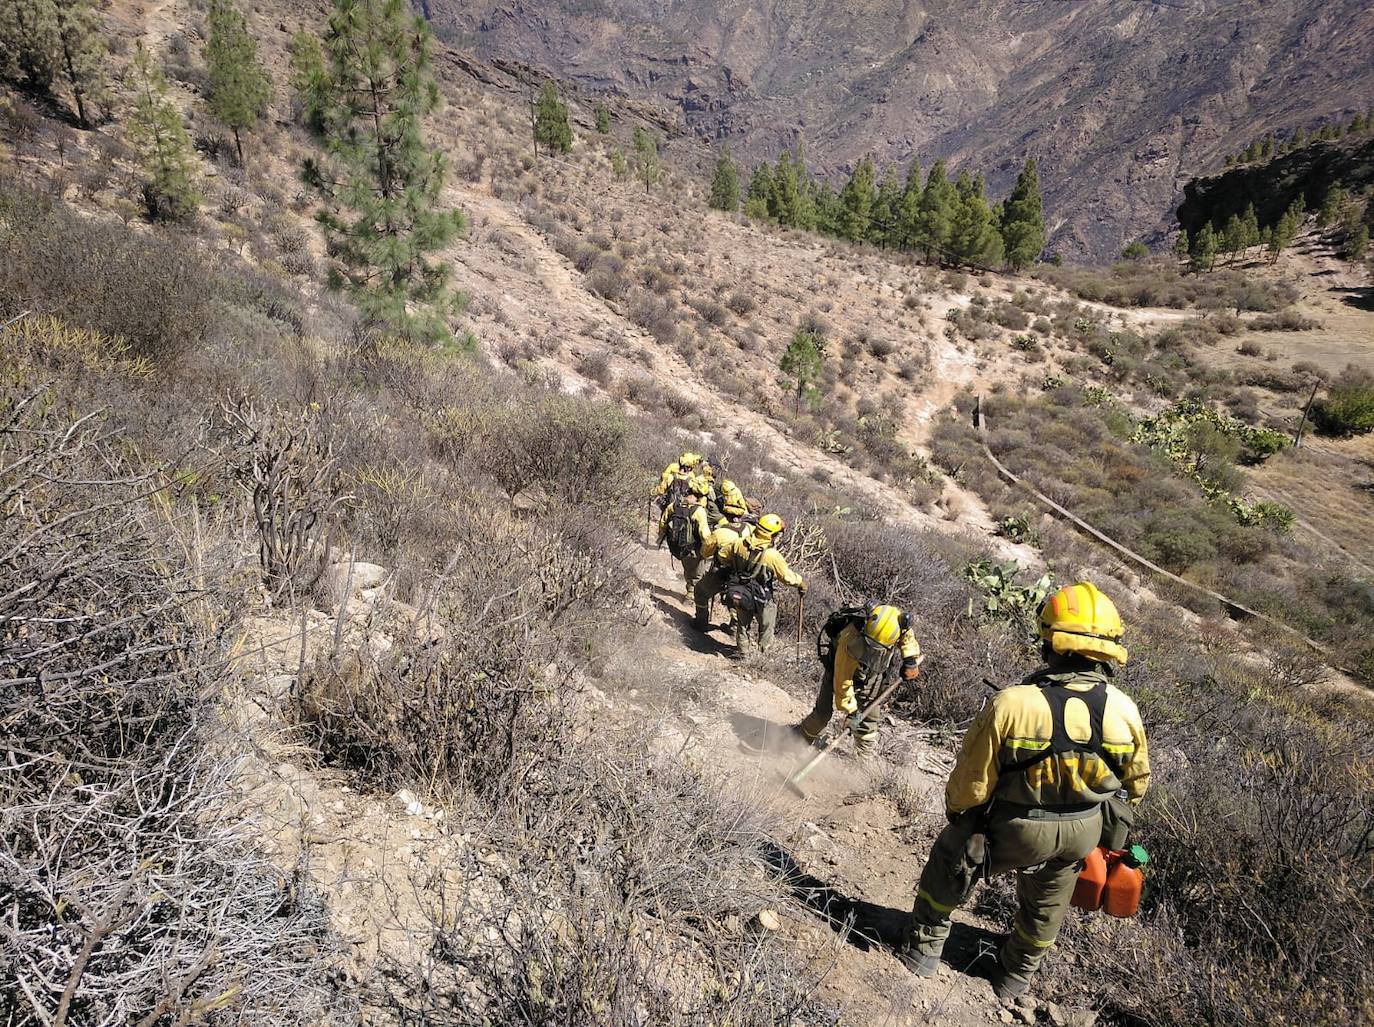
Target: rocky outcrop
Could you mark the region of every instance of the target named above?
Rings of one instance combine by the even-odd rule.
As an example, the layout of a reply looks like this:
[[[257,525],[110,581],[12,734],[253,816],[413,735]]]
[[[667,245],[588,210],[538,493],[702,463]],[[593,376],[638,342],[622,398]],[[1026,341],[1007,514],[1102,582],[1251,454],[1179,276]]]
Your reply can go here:
[[[1333,186],[1338,185],[1350,191],[1360,191],[1374,184],[1374,137],[1365,136],[1362,140],[1313,143],[1263,164],[1239,167],[1220,175],[1195,179],[1187,184],[1178,214],[1179,223],[1191,234],[1208,222],[1220,227],[1232,214],[1241,214],[1248,203],[1253,203],[1260,224],[1274,223],[1295,199],[1304,197],[1309,208],[1317,207]]]

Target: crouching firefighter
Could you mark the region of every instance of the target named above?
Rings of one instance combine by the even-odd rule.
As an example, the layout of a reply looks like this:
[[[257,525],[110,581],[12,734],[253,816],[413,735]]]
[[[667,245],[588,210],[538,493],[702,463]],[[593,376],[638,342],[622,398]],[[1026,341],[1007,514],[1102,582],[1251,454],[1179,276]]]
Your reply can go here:
[[[803,578],[790,569],[785,559],[773,546],[786,527],[780,515],[768,513],[761,516],[750,535],[727,545],[719,556],[727,574],[723,600],[734,616],[736,656],[746,655],[750,646],[749,634],[754,625],[758,627],[758,644],[761,651],[767,651],[775,634],[777,615],[775,587],[778,580],[803,592],[807,589]]]
[[[1084,582],[1057,590],[1043,603],[1038,616],[1044,666],[1019,685],[998,692],[969,727],[945,791],[948,825],[936,840],[920,879],[908,933],[898,957],[919,976],[936,975],[953,911],[967,900],[978,880],[1017,870],[1018,907],[1009,936],[1001,946],[993,990],[1004,1000],[1021,996],[1059,933],[1085,856],[1106,837],[1119,849],[1150,776],[1145,732],[1134,702],[1108,681],[1115,667],[1126,663],[1122,623],[1114,604],[1093,585]]]
[[[732,544],[751,535],[754,526],[747,518],[722,520],[702,543],[701,554],[703,562],[710,561],[710,566],[698,580],[693,595],[695,608],[694,627],[703,632],[711,630],[710,609],[713,600],[725,590],[729,570],[723,562],[724,554]],[[733,631],[734,616],[731,610],[731,627]]]
[[[660,518],[658,542],[661,546],[666,540],[670,553],[682,563],[687,595],[692,597],[704,564],[701,552],[702,544],[710,533],[704,499],[708,486],[699,479],[693,479],[686,493],[669,503]]]
[[[817,634],[817,652],[823,671],[814,709],[794,730],[808,744],[814,743],[831,720],[834,711],[841,712],[854,736],[856,756],[867,757],[877,752],[878,712],[861,721],[857,715],[879,697],[899,654],[901,679],[912,682],[919,676],[920,648],[904,611],[889,605],[844,608],[831,614]]]

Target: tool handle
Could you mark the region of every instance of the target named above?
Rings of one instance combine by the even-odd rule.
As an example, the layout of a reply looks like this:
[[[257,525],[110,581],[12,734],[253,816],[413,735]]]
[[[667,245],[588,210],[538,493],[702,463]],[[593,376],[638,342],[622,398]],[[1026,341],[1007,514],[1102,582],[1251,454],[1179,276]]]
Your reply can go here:
[[[794,785],[798,784],[845,738],[845,732],[840,732],[814,757],[804,766],[789,778],[789,782]],[[870,714],[891,696],[900,686],[900,682],[894,682],[861,711],[858,718],[860,722],[867,720]]]

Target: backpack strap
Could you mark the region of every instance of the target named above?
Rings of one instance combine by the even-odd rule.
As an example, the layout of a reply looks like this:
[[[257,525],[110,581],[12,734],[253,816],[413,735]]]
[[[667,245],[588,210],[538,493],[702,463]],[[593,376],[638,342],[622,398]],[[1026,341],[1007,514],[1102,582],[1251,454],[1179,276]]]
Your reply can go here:
[[[1041,692],[1050,706],[1052,729],[1050,743],[1046,748],[1023,760],[999,769],[1002,774],[1023,772],[1055,755],[1070,753],[1093,753],[1101,759],[1118,779],[1122,779],[1124,769],[1116,757],[1107,751],[1103,742],[1103,727],[1107,695],[1107,682],[1100,681],[1090,690],[1085,692],[1071,689],[1061,684],[1040,684]],[[1085,741],[1074,740],[1067,732],[1065,721],[1066,704],[1071,699],[1078,699],[1088,707],[1090,719],[1090,738]]]

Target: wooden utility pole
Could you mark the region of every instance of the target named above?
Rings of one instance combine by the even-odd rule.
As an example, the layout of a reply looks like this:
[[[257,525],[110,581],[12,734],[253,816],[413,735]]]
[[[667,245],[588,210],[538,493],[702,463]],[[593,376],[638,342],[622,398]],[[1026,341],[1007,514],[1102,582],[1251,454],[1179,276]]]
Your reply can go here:
[[[1316,392],[1320,384],[1320,380],[1315,380],[1308,400],[1303,409],[1301,419],[1295,434],[1293,444],[1295,448],[1299,447],[1301,443],[1302,437],[1308,418],[1311,407],[1315,399]]]

